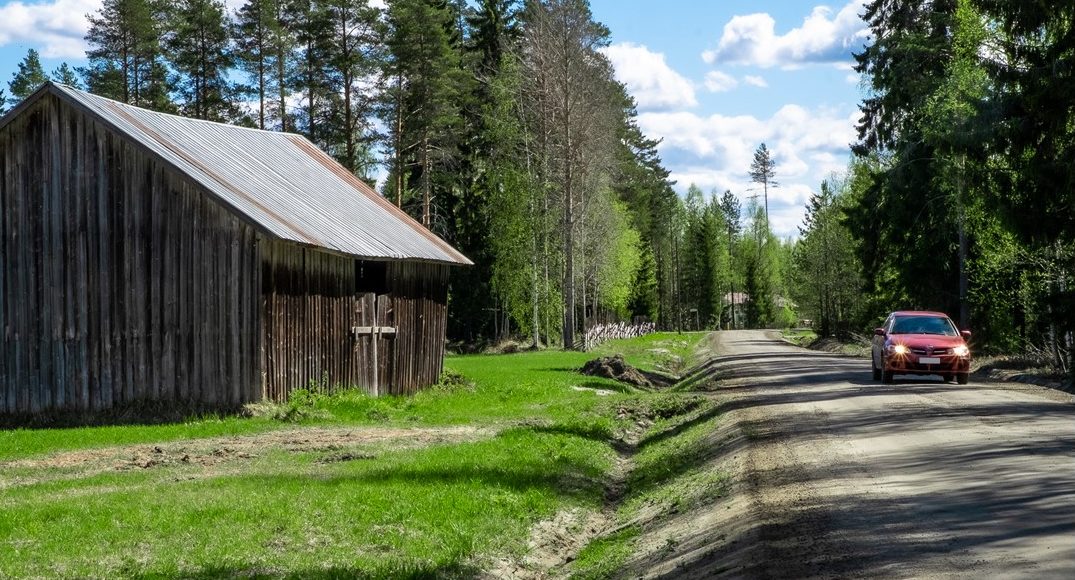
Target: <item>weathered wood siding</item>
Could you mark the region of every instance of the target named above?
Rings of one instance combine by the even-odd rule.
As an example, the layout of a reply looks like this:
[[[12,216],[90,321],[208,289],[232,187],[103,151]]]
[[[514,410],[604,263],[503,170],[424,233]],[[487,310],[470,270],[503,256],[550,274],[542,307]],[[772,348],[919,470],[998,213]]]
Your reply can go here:
[[[121,139],[103,125],[48,94],[0,131],[0,413],[33,413],[52,410],[97,410],[140,401],[170,401],[230,406],[260,398],[260,267],[255,230],[209,199],[205,193],[134,144]]]
[[[388,392],[395,394],[413,394],[421,388],[434,384],[442,372],[445,347],[449,266],[436,264],[408,262],[393,262],[388,264],[388,282],[393,298],[389,319],[399,330],[392,346],[395,368],[385,370],[392,377]]]
[[[437,381],[443,366],[448,267],[415,263],[362,261],[278,241],[264,241],[260,244],[263,268],[262,365],[265,397],[284,401],[295,388],[306,388],[328,393],[341,388],[359,387],[376,394],[410,394]],[[357,327],[394,328],[394,334],[355,334]]]

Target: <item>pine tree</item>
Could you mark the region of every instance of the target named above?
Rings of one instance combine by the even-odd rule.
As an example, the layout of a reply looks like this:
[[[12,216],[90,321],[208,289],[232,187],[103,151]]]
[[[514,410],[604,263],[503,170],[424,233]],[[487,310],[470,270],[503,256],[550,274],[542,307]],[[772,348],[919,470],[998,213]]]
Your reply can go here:
[[[20,100],[24,99],[31,94],[41,85],[45,83],[48,79],[42,67],[38,52],[31,48],[23,59],[18,65],[18,69],[13,75],[9,85],[13,98]]]
[[[720,208],[726,228],[726,233],[728,269],[727,282],[729,293],[729,322],[732,328],[737,328],[741,322],[742,312],[738,312],[737,295],[741,292],[737,292],[737,274],[733,259],[733,250],[736,244],[742,227],[741,222],[741,206],[739,200],[730,190],[726,190],[720,199]]]
[[[235,14],[232,32],[235,44],[235,65],[247,74],[253,84],[246,92],[256,95],[258,101],[257,118],[257,128],[264,129],[274,125],[283,128],[286,106],[280,92],[286,92],[286,75],[281,73],[281,68],[286,70],[289,45],[287,41],[289,34],[281,20],[284,0],[248,0]]]
[[[594,21],[586,0],[553,0],[528,4],[523,44],[528,114],[534,119],[541,179],[557,196],[554,207],[559,213],[558,226],[562,259],[563,341],[565,348],[575,348],[575,331],[586,323],[584,308],[580,320],[578,306],[584,306],[586,286],[578,283],[585,272],[585,255],[580,252],[589,212],[610,211],[601,201],[601,183],[610,177],[614,166],[623,122],[622,87],[612,78],[611,65],[599,50],[608,44],[609,30]]]
[[[768,192],[769,188],[779,185],[773,180],[775,176],[775,163],[769,150],[763,142],[755,152],[752,162],[749,174],[751,178],[752,182],[760,184],[763,188],[764,206],[764,217],[767,229],[769,226],[769,215]]]
[[[224,3],[219,0],[181,0],[176,3],[172,29],[165,40],[170,62],[178,74],[176,90],[180,97],[180,106],[183,113],[194,118],[218,121],[233,120],[237,115],[234,86],[228,77],[230,70],[235,63],[231,43],[230,27]]]
[[[4,90],[0,88],[0,115],[1,115],[7,112],[7,105],[8,99]]]
[[[482,0],[465,21],[469,35],[462,47],[461,64],[469,80],[460,88],[461,129],[454,144],[457,150],[450,174],[438,176],[441,189],[450,193],[441,197],[444,210],[450,217],[443,233],[451,242],[474,262],[474,266],[458,273],[453,279],[453,287],[465,288],[466,299],[453,302],[455,309],[449,312],[449,332],[469,340],[505,327],[504,316],[510,316],[518,328],[527,330],[535,344],[537,325],[532,315],[533,300],[529,257],[532,245],[527,237],[518,248],[508,248],[498,243],[490,227],[493,219],[515,224],[507,235],[512,239],[532,231],[529,215],[505,216],[508,211],[517,213],[528,204],[529,191],[503,192],[508,180],[521,184],[526,172],[523,160],[522,129],[516,105],[519,87],[518,64],[512,52],[517,35],[514,2],[509,0]],[[510,294],[500,292],[496,281],[510,278],[518,283]],[[512,260],[515,270],[509,275],[495,261]]]
[[[456,138],[462,121],[459,110],[460,88],[464,83],[459,54],[452,46],[453,36],[457,30],[455,15],[447,2],[436,0],[397,0],[389,5],[387,17],[388,27],[386,42],[388,54],[386,69],[388,105],[386,123],[390,126],[393,188],[399,204],[405,192],[415,191],[418,198],[418,215],[424,226],[443,232],[446,224],[443,219],[435,219],[442,202],[439,198],[448,194],[438,187],[438,174],[457,157]]]
[[[331,51],[332,33],[332,23],[322,3],[314,0],[297,0],[288,3],[286,17],[289,27],[293,31],[295,44],[294,56],[295,60],[288,83],[290,91],[302,96],[296,112],[295,129],[326,151],[332,147],[332,113],[341,97],[333,89],[328,69]]]
[[[331,112],[333,135],[329,138],[333,145],[330,150],[343,165],[357,175],[370,178],[374,163],[371,154],[377,135],[372,124],[378,91],[371,83],[383,65],[379,9],[370,6],[367,0],[323,0],[326,20],[330,23],[331,38],[328,47],[327,77],[332,91],[341,96]]]
[[[98,12],[88,16],[90,26],[85,38],[90,47],[86,54],[89,62],[86,68],[80,70],[90,92],[135,105],[161,111],[169,111],[173,109],[170,99],[171,88],[163,59],[161,43],[162,32],[168,19],[168,3],[151,0],[104,0]]]
[[[69,66],[65,61],[60,66],[53,70],[50,76],[55,82],[76,88],[81,90],[81,85],[75,70]]]

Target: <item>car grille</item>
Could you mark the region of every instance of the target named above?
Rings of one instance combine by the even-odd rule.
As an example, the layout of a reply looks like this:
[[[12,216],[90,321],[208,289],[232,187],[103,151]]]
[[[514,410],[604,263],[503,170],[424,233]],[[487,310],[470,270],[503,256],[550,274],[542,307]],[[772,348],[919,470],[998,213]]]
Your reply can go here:
[[[952,349],[948,348],[936,348],[931,351],[933,352],[927,352],[927,350],[922,348],[910,348],[911,353],[919,355],[930,355],[934,356],[941,355],[947,355],[952,353]]]

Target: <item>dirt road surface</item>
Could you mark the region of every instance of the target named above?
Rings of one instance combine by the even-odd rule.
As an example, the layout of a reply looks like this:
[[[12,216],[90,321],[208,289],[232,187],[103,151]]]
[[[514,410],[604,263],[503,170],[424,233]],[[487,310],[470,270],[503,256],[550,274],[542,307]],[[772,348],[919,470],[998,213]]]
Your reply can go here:
[[[1069,395],[1031,386],[1002,383],[943,384],[938,378],[898,376],[891,386],[872,381],[868,361],[818,353],[793,347],[762,331],[721,332],[715,372],[722,379],[716,392],[741,432],[742,443],[735,457],[740,470],[739,499],[724,508],[728,511],[704,536],[684,540],[691,548],[664,565],[637,571],[644,576],[691,577],[726,577],[1075,578],[1075,408]]]

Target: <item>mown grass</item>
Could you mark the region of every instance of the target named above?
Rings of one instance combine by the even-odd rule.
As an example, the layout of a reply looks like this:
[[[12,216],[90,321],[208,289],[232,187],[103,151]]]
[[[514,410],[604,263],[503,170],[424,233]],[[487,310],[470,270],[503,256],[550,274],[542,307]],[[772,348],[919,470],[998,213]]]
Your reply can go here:
[[[484,441],[387,454],[374,459],[320,465],[317,454],[277,451],[252,463],[243,474],[187,480],[182,473],[145,471],[105,474],[79,481],[7,489],[0,496],[5,516],[0,522],[0,576],[104,577],[153,575],[176,576],[231,576],[247,573],[304,576],[333,575],[375,577],[423,576],[466,571],[478,553],[518,549],[530,522],[549,515],[562,505],[599,506],[602,492],[601,477],[610,465],[611,453],[607,445],[581,437],[516,428]]]
[[[252,434],[280,428],[282,424],[263,418],[249,418],[214,416],[207,416],[171,424],[104,426],[73,428],[23,429],[0,430],[0,461],[6,461],[64,450],[75,450],[106,446],[126,445],[153,442],[165,442],[190,439]]]
[[[303,577],[468,577],[483,569],[490,554],[520,553],[531,525],[565,508],[600,509],[615,456],[613,439],[633,417],[617,417],[616,409],[651,407],[675,413],[678,396],[633,392],[611,381],[581,376],[574,371],[595,354],[547,351],[506,355],[449,357],[446,365],[456,378],[413,397],[372,398],[353,391],[329,397],[306,395],[281,414],[289,419],[205,417],[182,424],[0,431],[0,461],[44,457],[56,451],[159,443],[259,433],[282,428],[387,426],[391,427],[472,425],[484,429],[485,439],[405,450],[388,448],[342,461],[325,461],[332,450],[268,447],[239,462],[211,466],[173,462],[144,469],[105,468],[81,472],[68,466],[0,467],[0,577],[47,576],[76,577],[231,577],[239,575]],[[639,346],[627,341],[606,346],[633,353],[646,352],[658,339],[648,336]]]

